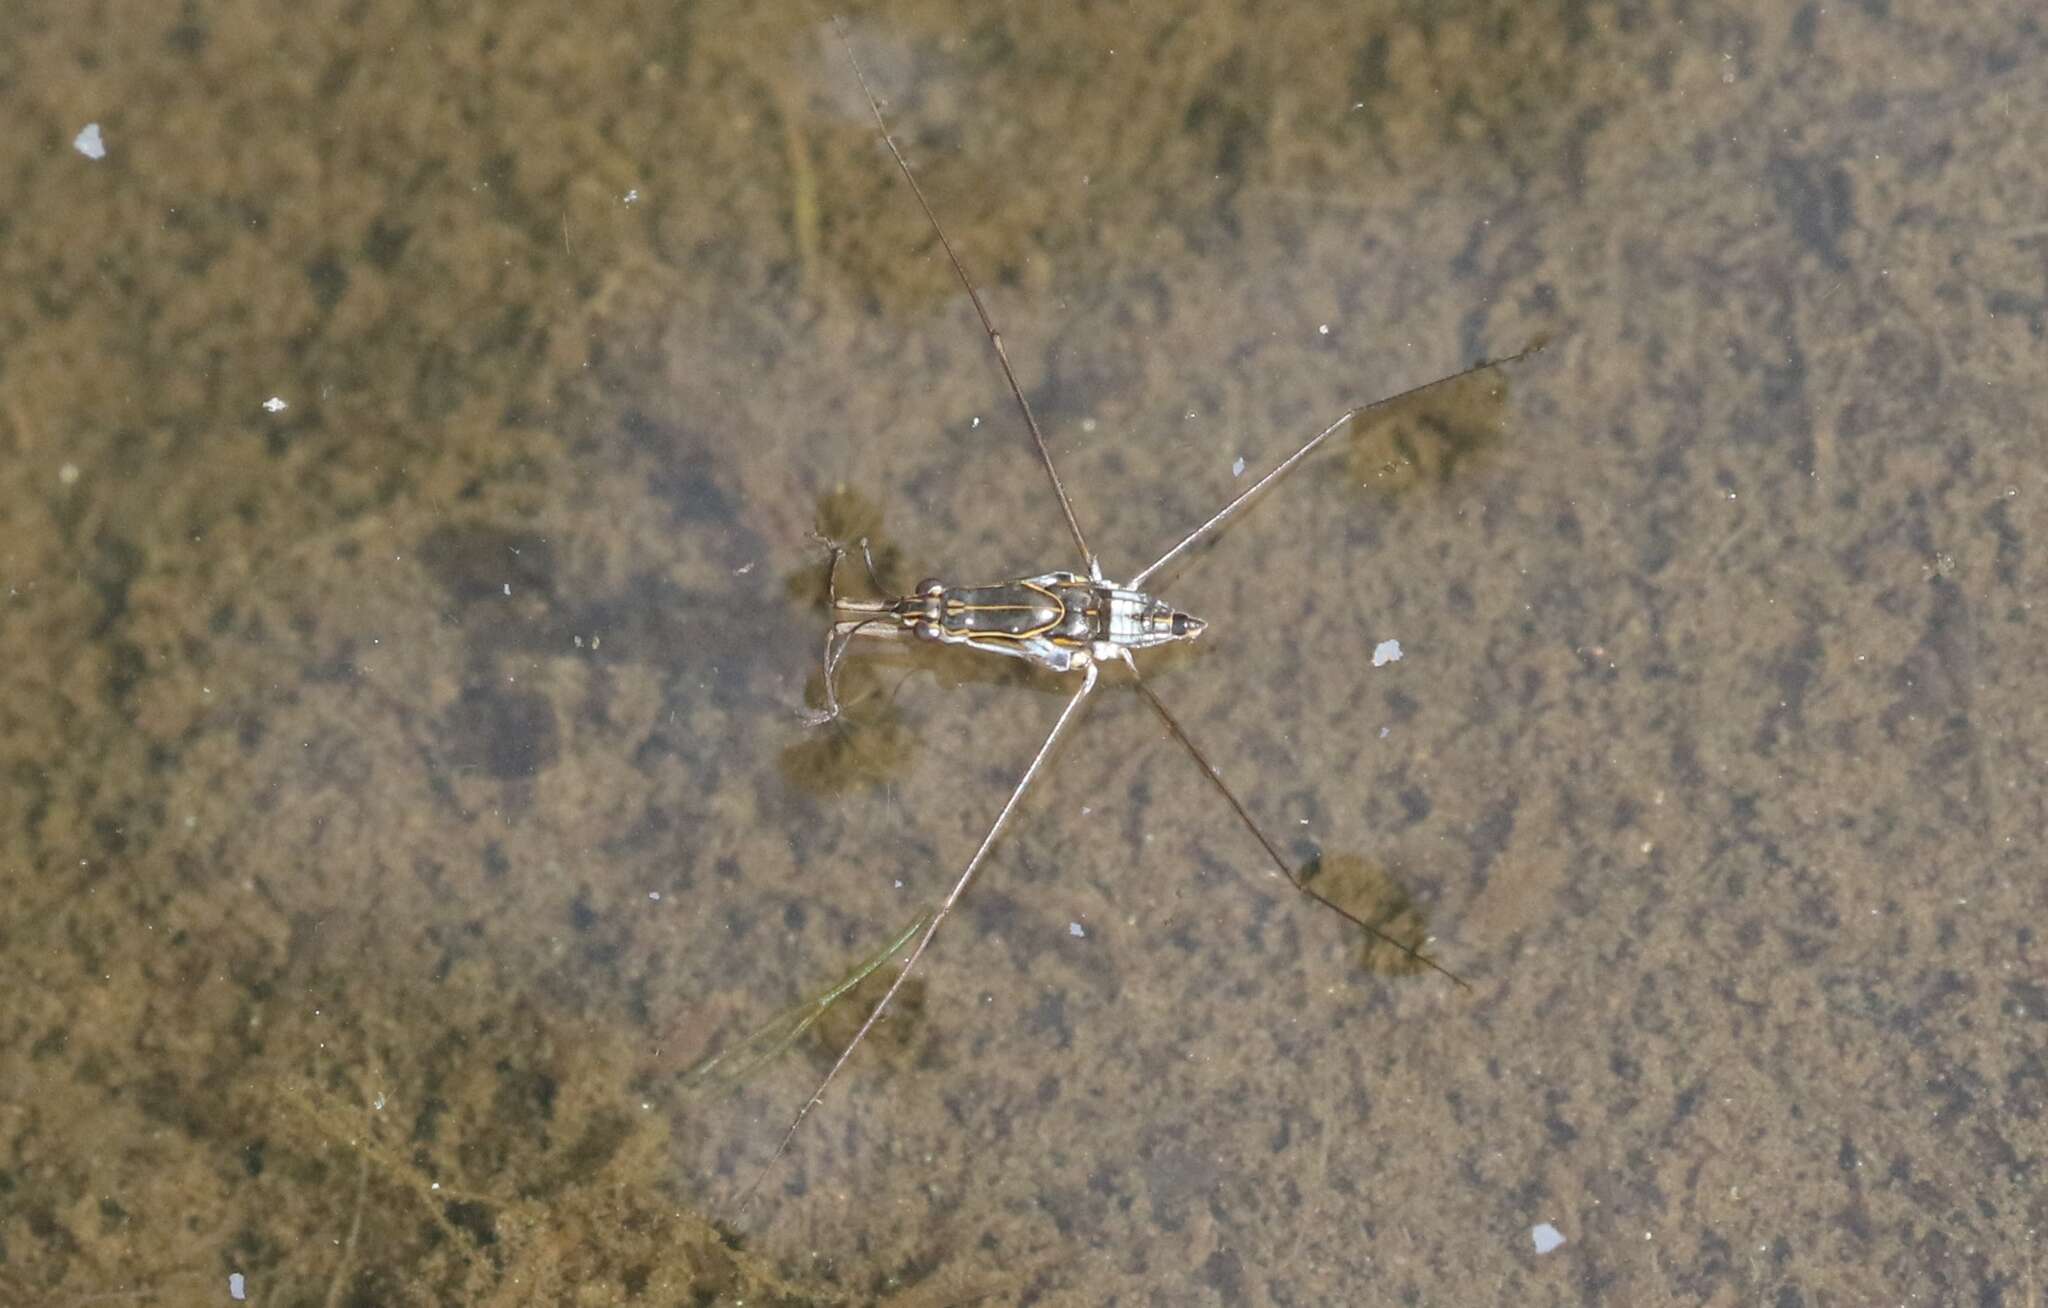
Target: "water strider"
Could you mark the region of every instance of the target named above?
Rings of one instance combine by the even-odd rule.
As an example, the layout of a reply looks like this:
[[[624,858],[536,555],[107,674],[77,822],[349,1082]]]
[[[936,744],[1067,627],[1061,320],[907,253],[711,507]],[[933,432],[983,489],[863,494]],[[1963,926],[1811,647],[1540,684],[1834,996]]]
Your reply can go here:
[[[1542,343],[1345,412],[1125,582],[1110,581],[1087,541],[1034,414],[1012,369],[1003,341],[894,138],[841,20],[834,27],[886,145],[972,303],[1025,422],[1079,555],[1081,571],[1057,570],[988,585],[955,586],[935,577],[919,583],[911,594],[882,600],[841,597],[836,578],[847,549],[829,540],[828,596],[833,618],[824,644],[824,706],[803,716],[816,727],[840,716],[837,683],[839,665],[855,638],[919,639],[1023,659],[1054,673],[1080,677],[1075,689],[947,895],[820,996],[797,1005],[736,1046],[700,1062],[689,1078],[732,1080],[787,1046],[830,1006],[909,945],[911,950],[891,983],[791,1122],[773,1154],[746,1189],[747,1196],[787,1150],[801,1125],[906,982],[1097,685],[1102,667],[1118,663],[1294,890],[1464,988],[1463,980],[1413,947],[1392,937],[1315,890],[1289,863],[1138,671],[1133,651],[1199,638],[1207,623],[1170,605],[1145,587],[1162,568],[1220,530],[1256,498],[1357,417],[1441,384],[1524,357]],[[870,579],[882,587],[862,541]]]

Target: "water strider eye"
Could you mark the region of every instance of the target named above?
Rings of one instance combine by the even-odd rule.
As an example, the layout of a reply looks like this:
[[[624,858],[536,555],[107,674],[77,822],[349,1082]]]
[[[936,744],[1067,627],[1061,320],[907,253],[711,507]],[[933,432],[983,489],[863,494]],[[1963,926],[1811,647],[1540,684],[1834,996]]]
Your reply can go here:
[[[1172,616],[1171,622],[1172,632],[1175,636],[1185,636],[1189,628],[1188,615],[1176,611]]]

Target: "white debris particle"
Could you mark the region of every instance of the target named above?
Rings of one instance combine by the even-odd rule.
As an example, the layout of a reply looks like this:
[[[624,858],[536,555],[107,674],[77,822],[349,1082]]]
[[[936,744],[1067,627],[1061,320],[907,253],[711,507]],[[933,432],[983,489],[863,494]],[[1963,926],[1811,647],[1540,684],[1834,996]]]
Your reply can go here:
[[[1391,728],[1383,725],[1378,732],[1379,738],[1384,739],[1391,735]]]
[[[99,124],[95,122],[90,122],[76,134],[72,144],[78,152],[88,158],[95,160],[103,159],[107,153]]]
[[[274,395],[262,403],[262,407],[268,412],[274,414],[283,412],[289,407],[288,402],[279,396]]]
[[[1086,934],[1085,930],[1078,921],[1069,923],[1069,935],[1075,938],[1085,938]]]
[[[1566,1238],[1552,1225],[1546,1222],[1537,1224],[1531,1228],[1531,1236],[1535,1252],[1539,1255],[1548,1254],[1566,1243]]]
[[[231,1299],[239,1302],[246,1300],[246,1283],[244,1274],[238,1272],[229,1274],[228,1281],[228,1289]]]
[[[58,479],[61,485],[68,486],[75,484],[79,479],[81,472],[76,464],[67,462],[60,466],[58,473]]]
[[[636,202],[640,198],[640,194],[637,188],[630,188],[622,197],[623,203],[632,204]]]
[[[1242,476],[1247,466],[1244,456],[1238,456],[1234,461],[1232,465],[1232,474],[1234,478]]]
[[[970,429],[978,429],[981,423],[981,419],[978,415],[971,419]]]
[[[1381,642],[1374,649],[1372,663],[1375,668],[1400,660],[1404,655],[1398,640],[1389,639]]]
[[[503,594],[508,597],[512,594],[512,589],[509,582],[503,583]]]
[[[1329,324],[1321,324],[1318,328],[1319,334],[1327,336],[1331,330]]]

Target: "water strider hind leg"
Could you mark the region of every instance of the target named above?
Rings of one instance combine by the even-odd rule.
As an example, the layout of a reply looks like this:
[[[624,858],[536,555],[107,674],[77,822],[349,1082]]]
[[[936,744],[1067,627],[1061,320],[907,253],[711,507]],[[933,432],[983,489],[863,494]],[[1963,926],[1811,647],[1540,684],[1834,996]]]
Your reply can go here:
[[[1280,874],[1300,894],[1330,910],[1366,933],[1400,951],[1416,962],[1448,978],[1462,988],[1470,991],[1469,983],[1415,948],[1391,936],[1312,888],[1290,867],[1273,842],[1257,824],[1214,766],[1196,745],[1161,700],[1138,673],[1134,662],[1124,651],[1124,662],[1130,667],[1133,683],[1162,719],[1170,732],[1223,797],[1245,827],[1261,845]]]
[[[1457,371],[1347,411],[1204,521],[1126,583],[1130,589],[1142,590],[1154,574],[1201,541],[1213,535],[1269,488],[1300,464],[1328,438],[1357,419],[1437,387],[1522,360],[1546,348],[1548,339],[1540,338],[1513,354],[1482,360]]]

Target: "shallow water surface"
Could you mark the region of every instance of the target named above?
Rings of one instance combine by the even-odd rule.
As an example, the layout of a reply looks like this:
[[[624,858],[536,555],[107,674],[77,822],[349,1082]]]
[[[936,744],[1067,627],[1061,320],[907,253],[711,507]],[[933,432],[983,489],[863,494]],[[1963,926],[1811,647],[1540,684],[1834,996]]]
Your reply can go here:
[[[1210,629],[1146,675],[1291,860],[1471,983],[1415,972],[1289,891],[1188,759],[1114,672],[899,1001],[743,1209],[738,1200],[855,1024],[843,1008],[729,1094],[688,1094],[683,1070],[834,979],[946,891],[1064,701],[1060,682],[975,655],[878,644],[847,664],[848,722],[810,734],[797,721],[824,631],[816,526],[870,538],[886,582],[986,582],[1077,562],[1002,377],[823,20],[721,6],[370,5],[289,19],[256,6],[107,27],[33,4],[0,16],[14,196],[0,239],[17,297],[0,322],[9,710],[0,1051],[0,1298],[63,1303],[109,1295],[270,1303],[2030,1303],[2041,1276],[2043,826],[2040,183],[2042,38],[2013,6],[1595,11],[1491,6],[1183,10],[1171,18],[891,3],[848,21],[900,141],[988,302],[1106,569],[1126,576],[1345,408],[1544,340],[1544,351],[1362,423],[1163,581]]]

